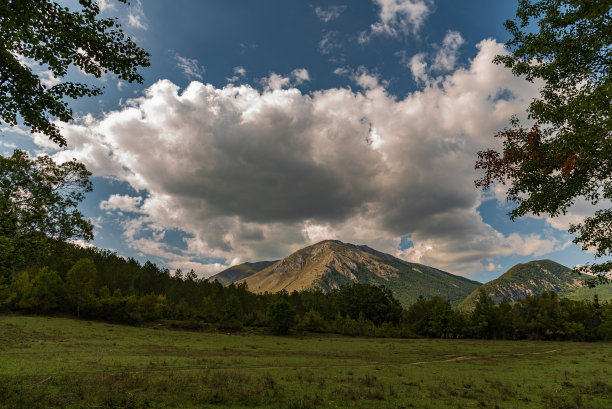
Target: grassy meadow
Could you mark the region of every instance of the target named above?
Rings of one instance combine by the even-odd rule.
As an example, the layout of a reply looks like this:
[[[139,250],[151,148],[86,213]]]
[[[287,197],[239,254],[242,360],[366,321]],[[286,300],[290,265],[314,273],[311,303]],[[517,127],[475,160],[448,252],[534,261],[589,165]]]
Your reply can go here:
[[[226,408],[471,408],[612,408],[612,343],[594,343],[461,340],[422,340],[370,339],[311,334],[282,337],[252,334],[224,334],[135,327],[73,319],[8,315],[0,317],[0,408]]]

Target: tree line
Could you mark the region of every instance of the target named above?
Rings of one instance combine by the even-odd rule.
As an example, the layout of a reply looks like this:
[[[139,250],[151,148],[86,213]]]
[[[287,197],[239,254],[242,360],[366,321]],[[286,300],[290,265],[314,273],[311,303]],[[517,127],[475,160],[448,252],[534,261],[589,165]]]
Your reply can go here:
[[[224,286],[219,283],[198,278],[192,270],[186,273],[178,270],[173,273],[150,262],[142,264],[133,259],[126,259],[106,250],[82,247],[58,241],[53,244],[54,250],[44,264],[22,268],[0,283],[0,308],[6,311],[40,314],[69,314],[80,317],[134,325],[152,323],[187,329],[234,331],[259,330],[282,334],[306,331],[370,337],[404,337],[567,340],[588,341],[612,339],[612,303],[595,299],[578,301],[560,298],[553,292],[546,292],[540,296],[531,296],[512,304],[505,301],[496,306],[482,291],[472,311],[463,311],[452,307],[449,301],[438,297],[427,299],[421,297],[407,308],[402,307],[389,290],[381,286],[353,283],[328,293],[317,290],[257,294],[250,292],[245,284]]]

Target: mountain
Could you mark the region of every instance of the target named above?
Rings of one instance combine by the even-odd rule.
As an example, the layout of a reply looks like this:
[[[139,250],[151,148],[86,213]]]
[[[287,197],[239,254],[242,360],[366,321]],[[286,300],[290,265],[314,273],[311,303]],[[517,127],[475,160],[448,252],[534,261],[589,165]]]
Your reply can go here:
[[[318,288],[327,292],[353,282],[376,284],[381,284],[388,288],[401,303],[406,306],[414,302],[421,295],[427,298],[435,296],[450,300],[454,306],[480,285],[480,283],[420,264],[410,263],[363,245],[355,245],[333,240],[326,240],[299,250],[285,258],[240,281],[246,282],[250,290],[256,292],[277,292],[283,290],[290,292]]]
[[[233,266],[213,276],[209,277],[208,281],[217,281],[225,286],[250,276],[264,269],[279,261],[275,260],[273,261],[247,262],[242,264]]]
[[[546,291],[554,291],[560,294],[573,291],[581,287],[581,283],[584,278],[575,273],[569,268],[550,260],[537,260],[522,264],[517,264],[497,279],[488,282],[482,286],[488,296],[498,305],[505,297],[510,303],[531,295],[539,295]],[[472,308],[479,293],[479,289],[475,289],[464,301],[460,303],[459,308],[466,309]]]
[[[600,302],[608,301],[612,301],[612,284],[602,284],[592,288],[582,286],[578,288],[568,292],[563,292],[559,294],[562,297],[567,298],[573,300],[593,300],[594,295],[597,295]]]

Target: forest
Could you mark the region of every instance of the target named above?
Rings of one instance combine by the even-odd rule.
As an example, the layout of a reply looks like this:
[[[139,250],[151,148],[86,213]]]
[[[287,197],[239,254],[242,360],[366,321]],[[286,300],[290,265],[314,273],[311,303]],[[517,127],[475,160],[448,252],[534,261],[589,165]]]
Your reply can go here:
[[[63,242],[55,242],[50,256],[38,266],[18,270],[0,284],[0,309],[6,312],[29,314],[61,315],[133,325],[153,325],[194,330],[235,332],[246,331],[268,332],[280,335],[304,332],[334,333],[352,336],[413,338],[418,337],[444,338],[563,340],[581,341],[612,340],[612,302],[600,302],[597,298],[579,301],[560,298],[553,292],[546,292],[539,296],[531,296],[512,304],[505,301],[496,306],[483,292],[470,312],[453,308],[448,300],[437,297],[429,299],[421,298],[405,309],[384,286],[353,283],[328,293],[317,290],[257,294],[250,292],[245,284],[224,286],[219,283],[198,278],[194,272],[170,271],[147,261],[143,266],[133,258],[125,259],[110,251],[83,247]]]

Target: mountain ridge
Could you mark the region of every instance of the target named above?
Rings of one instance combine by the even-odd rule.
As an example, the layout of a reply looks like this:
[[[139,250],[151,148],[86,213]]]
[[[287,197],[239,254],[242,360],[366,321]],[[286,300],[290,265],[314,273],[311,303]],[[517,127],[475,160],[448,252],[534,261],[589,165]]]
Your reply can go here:
[[[247,262],[230,267],[208,278],[208,281],[217,281],[225,286],[245,278],[262,270],[279,261],[280,260],[275,260],[271,261]]]
[[[455,305],[465,298],[472,290],[478,287],[481,283],[427,266],[409,262],[376,250],[366,245],[357,245],[336,240],[325,240],[299,250],[269,266],[249,276],[238,281],[238,283],[246,283],[251,291],[256,292],[300,291],[318,288],[328,292],[347,284],[356,282],[383,285],[391,290],[396,298],[406,306],[412,303],[421,295],[428,297],[439,296],[449,300]]]
[[[584,278],[580,278],[572,269],[547,259],[517,264],[499,277],[484,284],[468,296],[458,306],[462,309],[471,309],[479,294],[480,288],[484,289],[486,293],[496,305],[504,299],[513,302],[531,295],[539,295],[546,291],[554,291],[558,293],[570,292],[580,287]]]

